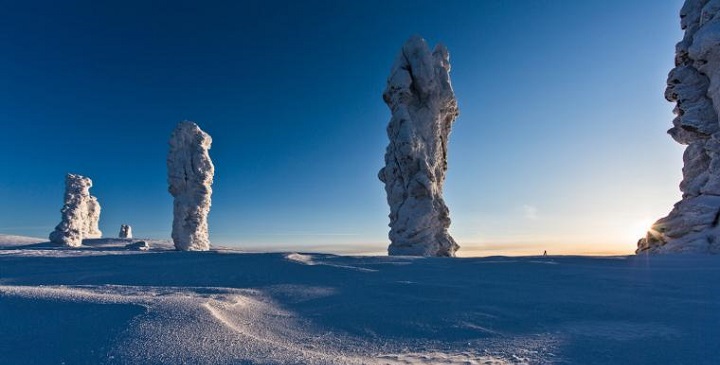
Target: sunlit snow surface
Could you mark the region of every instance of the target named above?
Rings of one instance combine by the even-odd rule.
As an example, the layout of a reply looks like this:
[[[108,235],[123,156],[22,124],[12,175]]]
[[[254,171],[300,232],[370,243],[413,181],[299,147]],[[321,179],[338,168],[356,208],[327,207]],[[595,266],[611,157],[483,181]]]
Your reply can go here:
[[[487,364],[716,364],[720,351],[720,256],[699,256],[464,258],[347,257],[300,253],[243,253],[225,248],[207,252],[176,252],[168,242],[149,241],[154,248],[146,252],[124,250],[128,240],[108,239],[87,241],[87,248],[67,249],[23,237],[0,236],[0,364]]]

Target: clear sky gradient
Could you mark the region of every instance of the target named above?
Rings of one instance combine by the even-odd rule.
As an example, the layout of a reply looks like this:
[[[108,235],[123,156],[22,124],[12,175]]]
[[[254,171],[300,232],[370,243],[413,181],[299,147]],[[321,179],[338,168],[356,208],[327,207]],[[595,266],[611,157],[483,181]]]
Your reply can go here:
[[[66,172],[90,176],[102,207],[101,228],[106,236],[116,236],[122,223],[131,224],[137,237],[168,238],[171,230],[172,200],[167,190],[165,161],[169,135],[179,120],[194,120],[214,138],[211,154],[216,170],[210,228],[213,244],[265,249],[304,248],[338,252],[381,251],[387,246],[388,213],[383,186],[377,179],[387,141],[385,130],[390,114],[381,97],[391,65],[403,42],[413,34],[446,44],[451,54],[451,77],[461,111],[451,135],[445,196],[453,221],[451,232],[462,247],[460,255],[520,254],[631,253],[648,224],[667,213],[680,196],[682,148],[664,133],[671,125],[673,105],[663,99],[666,76],[672,65],[674,46],[681,37],[678,14],[682,0],[368,1],[4,1],[0,4],[0,119],[4,137],[0,147],[0,233],[45,237],[59,221]]]

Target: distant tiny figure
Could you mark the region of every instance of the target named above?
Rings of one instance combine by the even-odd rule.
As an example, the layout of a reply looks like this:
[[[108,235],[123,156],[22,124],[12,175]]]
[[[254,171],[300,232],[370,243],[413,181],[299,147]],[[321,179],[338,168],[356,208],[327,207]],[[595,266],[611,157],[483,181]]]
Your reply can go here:
[[[547,256],[547,252],[545,249],[543,255],[545,257]]]

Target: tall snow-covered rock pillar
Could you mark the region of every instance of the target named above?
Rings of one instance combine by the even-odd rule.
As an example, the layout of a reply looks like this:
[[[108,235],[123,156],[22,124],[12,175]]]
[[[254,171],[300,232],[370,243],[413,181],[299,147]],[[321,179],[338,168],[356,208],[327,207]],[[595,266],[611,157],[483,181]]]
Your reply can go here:
[[[432,52],[423,38],[414,36],[405,43],[392,68],[383,97],[393,115],[386,130],[390,141],[385,153],[385,166],[379,172],[378,177],[385,185],[390,212],[389,236],[391,243],[387,251],[391,255],[433,256],[453,257],[459,247],[447,231],[450,224],[449,211],[441,195],[447,167],[447,148],[450,129],[459,112],[449,76],[450,67],[448,50],[439,43]]]
[[[81,247],[83,238],[99,238],[102,234],[98,226],[101,209],[96,197],[90,195],[89,189],[93,186],[90,178],[74,174],[67,174],[65,181],[66,184],[64,196],[64,204],[61,210],[61,221],[56,227],[54,231],[50,233],[49,238],[51,242],[70,247]]]
[[[720,253],[720,127],[718,120],[720,109],[720,0],[687,0],[680,11],[681,27],[685,31],[683,39],[676,45],[675,68],[670,71],[665,94],[666,100],[676,103],[674,125],[668,132],[676,142],[687,145],[683,157],[683,179],[680,184],[682,198],[667,216],[657,221],[642,239],[638,241],[636,253],[670,253],[675,252]]]
[[[169,141],[170,148],[167,160],[169,192],[174,197],[174,201],[172,238],[176,249],[184,251],[204,251],[210,248],[207,217],[210,210],[214,167],[208,152],[211,146],[212,140],[210,136],[199,128],[197,124],[187,121],[183,121],[176,127]]]

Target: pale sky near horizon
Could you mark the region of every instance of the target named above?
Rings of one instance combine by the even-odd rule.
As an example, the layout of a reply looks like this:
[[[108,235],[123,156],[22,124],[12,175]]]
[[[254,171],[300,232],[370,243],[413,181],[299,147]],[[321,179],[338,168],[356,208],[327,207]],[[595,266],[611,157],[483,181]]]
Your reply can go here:
[[[137,237],[167,238],[170,234],[173,201],[167,192],[165,163],[167,141],[174,126],[184,118],[195,121],[214,138],[210,153],[217,169],[209,226],[213,244],[272,249],[314,248],[335,252],[382,252],[387,245],[388,211],[383,186],[377,179],[387,141],[385,130],[390,114],[381,97],[390,68],[402,43],[414,33],[448,46],[451,56],[451,78],[461,111],[451,134],[445,196],[453,221],[451,232],[462,248],[458,255],[533,254],[630,254],[650,223],[667,214],[679,198],[683,148],[664,132],[671,127],[673,105],[662,98],[667,74],[673,66],[674,44],[682,38],[679,22],[680,0],[595,1],[547,0],[501,1],[279,1],[157,2],[33,1],[0,3],[0,47],[0,120],[7,136],[0,146],[0,233],[45,237],[59,221],[65,172],[89,175],[102,208],[101,227],[106,236],[116,236],[121,223],[131,224]]]

